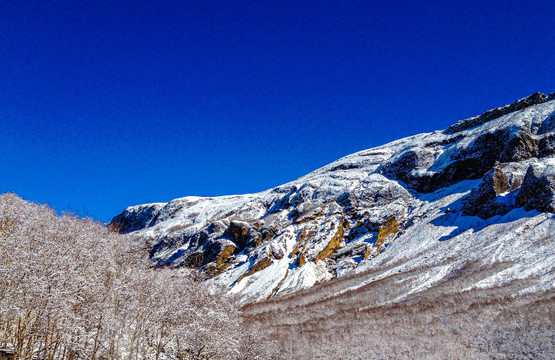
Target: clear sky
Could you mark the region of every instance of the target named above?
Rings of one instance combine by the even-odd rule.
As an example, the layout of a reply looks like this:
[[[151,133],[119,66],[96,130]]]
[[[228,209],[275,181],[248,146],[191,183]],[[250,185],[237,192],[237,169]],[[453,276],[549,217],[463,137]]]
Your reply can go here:
[[[187,195],[210,196],[256,192],[290,181],[346,155],[406,136],[442,129],[457,121],[537,92],[555,92],[555,1],[241,1],[62,1],[2,0],[0,6],[0,192],[12,191],[30,201],[47,202],[60,211],[71,209],[106,222],[129,205],[167,201]]]

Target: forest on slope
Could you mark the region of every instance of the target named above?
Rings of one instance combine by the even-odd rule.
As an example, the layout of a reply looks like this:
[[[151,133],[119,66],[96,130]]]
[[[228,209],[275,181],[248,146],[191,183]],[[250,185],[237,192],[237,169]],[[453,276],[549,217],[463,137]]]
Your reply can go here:
[[[59,216],[47,206],[29,203],[12,193],[0,195],[0,342],[1,356],[16,360],[23,359],[75,360],[82,359],[183,359],[272,359],[275,354],[275,348],[262,331],[245,323],[233,297],[222,295],[216,289],[207,287],[195,278],[195,272],[152,267],[143,242],[137,238],[117,234],[101,224],[69,214]]]

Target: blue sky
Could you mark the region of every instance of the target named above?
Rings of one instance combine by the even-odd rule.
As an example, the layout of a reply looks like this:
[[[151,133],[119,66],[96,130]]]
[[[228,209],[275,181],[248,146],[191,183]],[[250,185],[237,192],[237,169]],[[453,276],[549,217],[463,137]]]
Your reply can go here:
[[[166,201],[188,195],[211,196],[262,191],[297,178],[343,156],[413,134],[442,129],[455,122],[536,92],[555,92],[555,38],[555,3],[546,1],[448,1],[444,2],[298,1],[19,1],[8,0],[0,2],[0,192],[12,191],[28,200],[47,203],[61,211],[68,209],[87,214],[105,222],[131,204]]]

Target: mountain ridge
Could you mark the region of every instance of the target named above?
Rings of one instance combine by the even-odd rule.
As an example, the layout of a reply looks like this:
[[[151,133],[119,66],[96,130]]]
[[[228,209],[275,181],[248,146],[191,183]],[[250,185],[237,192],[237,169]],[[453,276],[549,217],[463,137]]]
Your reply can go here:
[[[111,226],[123,233],[134,232],[149,243],[151,258],[157,266],[185,266],[202,270],[214,281],[243,296],[247,303],[293,292],[347,273],[404,261],[405,268],[422,266],[422,249],[449,248],[445,243],[455,243],[469,251],[473,246],[465,243],[496,230],[502,239],[508,226],[528,218],[539,229],[553,229],[555,148],[555,96],[537,93],[514,103],[459,122],[442,131],[420,134],[346,156],[289,183],[258,193],[207,198],[186,197],[166,202],[129,207],[111,221]],[[534,270],[544,276],[537,288],[554,285],[548,260],[555,261],[552,242],[548,243],[548,250]],[[513,279],[519,270],[531,276],[535,273],[523,269],[530,263],[521,263],[511,271],[504,270],[497,284]],[[421,280],[432,286],[460,265],[455,258],[436,280]],[[505,248],[504,240],[486,242],[485,248]],[[526,251],[522,246],[508,250],[502,257],[513,258],[515,253]],[[495,253],[483,255],[483,260],[496,261]],[[424,286],[418,283],[411,292]],[[416,254],[409,254],[407,249],[414,249]],[[536,251],[528,250],[529,254],[538,255]],[[392,271],[404,271],[402,266]]]

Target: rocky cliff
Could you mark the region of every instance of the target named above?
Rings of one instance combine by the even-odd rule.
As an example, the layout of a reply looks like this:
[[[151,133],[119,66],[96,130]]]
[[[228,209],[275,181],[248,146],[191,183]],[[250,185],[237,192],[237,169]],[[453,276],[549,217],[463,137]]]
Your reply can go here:
[[[487,263],[498,262],[510,264],[471,286],[489,286],[528,276],[537,278],[537,284],[528,290],[551,288],[554,284],[555,244],[551,234],[555,233],[555,106],[554,96],[537,93],[514,103],[459,122],[443,131],[421,134],[347,156],[290,183],[260,193],[209,198],[185,197],[163,204],[149,204],[130,207],[113,219],[111,225],[123,232],[133,232],[149,241],[151,259],[157,266],[183,266],[203,270],[214,282],[227,286],[230,292],[241,294],[246,301],[259,300],[313,286],[318,282],[340,276],[348,272],[381,267],[397,273],[416,268],[427,269],[407,294],[442,281],[469,260]]]

